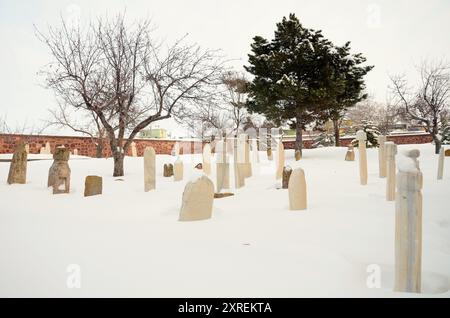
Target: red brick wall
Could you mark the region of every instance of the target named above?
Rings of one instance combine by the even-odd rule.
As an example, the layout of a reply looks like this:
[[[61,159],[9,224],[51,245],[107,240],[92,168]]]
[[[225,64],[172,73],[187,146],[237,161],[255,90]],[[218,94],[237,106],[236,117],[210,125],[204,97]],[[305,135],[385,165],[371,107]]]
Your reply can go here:
[[[13,153],[17,143],[21,141],[29,143],[30,153],[35,154],[40,153],[40,148],[48,142],[50,143],[51,150],[53,154],[55,148],[63,145],[71,150],[77,149],[79,155],[95,157],[96,153],[96,140],[86,137],[58,136],[48,136],[18,135],[0,134],[0,153]],[[172,140],[159,140],[137,139],[135,140],[138,156],[143,156],[144,149],[149,146],[153,147],[157,154],[170,154],[174,146],[176,141]],[[201,152],[202,146],[202,142],[179,141],[180,147],[180,153],[186,152],[189,148],[191,153],[196,153]],[[108,157],[111,156],[111,150],[108,141],[105,141],[103,155]],[[128,155],[131,155],[131,146],[128,150]]]
[[[57,136],[11,135],[7,134],[0,134],[0,153],[13,153],[16,145],[19,141],[24,141],[28,143],[30,147],[30,153],[37,154],[40,152],[40,148],[49,142],[53,153],[55,147],[63,145],[71,150],[78,149],[78,154],[85,156],[95,157],[96,153],[96,147],[95,143],[91,138],[85,137]],[[172,140],[161,140],[135,139],[138,156],[143,156],[144,149],[149,146],[153,147],[157,154],[170,154],[176,141]],[[389,136],[387,140],[400,144],[421,144],[433,142],[430,134],[420,134],[418,135],[401,135]],[[197,153],[201,152],[202,142],[180,141],[180,153],[183,153],[183,149],[190,150],[191,153]],[[109,144],[106,140],[104,147],[103,155],[109,157],[111,154]],[[285,149],[294,149],[295,141],[283,141]],[[344,148],[349,145],[353,138],[341,138],[341,144]],[[313,141],[307,139],[302,143],[305,149],[311,148]],[[131,146],[128,151],[128,155],[131,155]]]

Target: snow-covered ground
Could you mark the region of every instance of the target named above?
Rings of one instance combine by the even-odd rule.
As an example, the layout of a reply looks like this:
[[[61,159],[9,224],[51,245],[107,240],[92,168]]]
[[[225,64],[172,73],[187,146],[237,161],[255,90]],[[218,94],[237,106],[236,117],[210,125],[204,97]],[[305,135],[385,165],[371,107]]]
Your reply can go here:
[[[420,162],[424,177],[422,295],[393,293],[394,249],[394,203],[385,201],[385,179],[378,178],[377,150],[368,149],[369,171],[369,185],[359,186],[358,162],[344,162],[346,148],[328,148],[305,151],[303,160],[295,163],[293,151],[286,151],[287,164],[305,169],[308,188],[308,210],[301,212],[288,211],[288,191],[279,189],[274,176],[274,163],[265,160],[265,154],[261,152],[261,163],[253,167],[254,176],[246,180],[246,186],[233,197],[214,200],[213,219],[199,222],[178,222],[178,216],[184,184],[196,173],[193,168],[200,160],[200,156],[182,156],[185,163],[185,181],[176,183],[162,176],[162,164],[175,160],[172,156],[157,155],[157,190],[147,193],[143,192],[143,158],[126,158],[125,166],[126,174],[124,178],[112,178],[112,159],[70,160],[72,189],[69,195],[53,195],[46,185],[50,160],[28,162],[28,181],[26,185],[6,185],[9,163],[0,162],[0,296],[41,296],[78,297],[83,296],[192,297],[298,297],[321,296],[404,297],[412,296],[450,297],[450,159],[446,158],[447,170],[442,181],[436,181],[437,159],[432,145],[399,146],[399,151],[416,148],[421,150]],[[84,177],[91,174],[103,176],[103,195],[83,198]],[[381,270],[381,289],[369,289],[366,283],[369,264],[377,264]],[[70,264],[76,264],[80,270],[81,288],[67,288],[67,279],[74,273]]]

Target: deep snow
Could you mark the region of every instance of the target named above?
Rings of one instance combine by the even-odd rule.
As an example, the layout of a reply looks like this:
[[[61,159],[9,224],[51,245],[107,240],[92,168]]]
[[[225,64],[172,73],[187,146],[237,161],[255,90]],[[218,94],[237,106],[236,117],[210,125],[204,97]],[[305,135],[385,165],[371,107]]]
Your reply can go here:
[[[394,249],[394,203],[385,201],[385,179],[378,178],[377,150],[368,149],[369,181],[367,186],[359,186],[358,157],[355,162],[344,162],[346,148],[327,148],[305,151],[303,160],[295,163],[293,151],[286,151],[286,165],[304,168],[308,187],[308,210],[300,212],[288,211],[288,190],[277,189],[280,182],[276,182],[274,163],[267,161],[264,152],[260,153],[261,163],[253,167],[254,176],[246,180],[246,186],[233,197],[215,200],[212,220],[196,222],[177,222],[184,184],[196,173],[193,168],[201,156],[183,156],[185,177],[182,183],[162,176],[162,164],[175,161],[173,156],[157,155],[157,190],[145,193],[143,189],[143,158],[126,158],[125,166],[126,174],[123,178],[112,178],[112,160],[75,157],[69,161],[72,172],[72,187],[69,195],[53,195],[46,185],[51,160],[28,162],[28,181],[26,185],[6,185],[9,163],[0,162],[0,296],[39,296],[78,297],[82,296],[167,297],[293,297],[328,296],[395,297],[415,296],[450,297],[450,159],[446,158],[444,181],[436,181],[438,156],[433,154],[433,145],[399,145],[399,153],[407,149],[420,149],[422,153],[419,159],[424,178],[422,295],[393,293]],[[103,195],[83,198],[84,177],[91,174],[103,176]],[[371,263],[381,266],[381,289],[369,289],[366,284],[367,268]],[[81,289],[67,289],[68,267],[72,263],[81,267]]]

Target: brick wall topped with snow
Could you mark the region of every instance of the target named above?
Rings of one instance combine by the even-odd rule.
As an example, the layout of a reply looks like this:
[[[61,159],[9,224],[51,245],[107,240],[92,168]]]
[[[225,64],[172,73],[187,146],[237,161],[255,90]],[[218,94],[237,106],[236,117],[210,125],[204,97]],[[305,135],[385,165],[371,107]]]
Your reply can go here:
[[[51,149],[52,154],[57,146],[64,146],[68,148],[73,152],[74,148],[78,150],[78,155],[95,157],[96,153],[96,140],[86,137],[62,136],[51,136],[39,135],[41,136],[27,135],[0,134],[0,153],[10,153],[14,152],[15,147],[18,142],[23,141],[29,144],[31,154],[39,154],[41,147],[45,146],[46,142],[49,142]],[[135,142],[138,156],[143,156],[144,149],[150,146],[154,148],[157,154],[170,154],[176,142],[175,140],[140,139],[136,139]],[[198,141],[184,141],[180,140],[180,153],[186,152],[190,149],[190,153],[199,153],[202,148],[202,143]],[[108,141],[104,142],[103,156],[110,157],[111,153],[110,147]],[[128,150],[128,155],[131,155],[131,146]]]
[[[71,150],[77,149],[79,155],[86,156],[95,157],[96,153],[96,146],[95,141],[87,137],[61,136],[45,136],[5,134],[0,134],[0,153],[13,153],[17,142],[24,141],[30,145],[30,153],[37,154],[40,152],[40,148],[48,141],[51,147],[52,153],[56,147],[63,145]],[[154,148],[157,154],[170,154],[176,141],[175,140],[153,139],[135,139],[138,156],[142,156],[145,148],[150,146]],[[400,144],[419,144],[430,143],[432,139],[430,134],[409,134],[407,135],[399,135],[389,136],[387,140]],[[186,152],[182,149],[190,150],[191,153],[197,153],[201,152],[202,144],[200,141],[179,140],[181,153]],[[353,139],[352,137],[345,137],[341,139],[341,146],[348,146]],[[294,149],[294,141],[283,141],[285,149]],[[109,145],[106,141],[104,148],[103,155],[109,157],[111,153]],[[312,140],[305,139],[303,143],[306,149],[311,148],[312,144]],[[131,155],[131,146],[128,151],[128,155]]]

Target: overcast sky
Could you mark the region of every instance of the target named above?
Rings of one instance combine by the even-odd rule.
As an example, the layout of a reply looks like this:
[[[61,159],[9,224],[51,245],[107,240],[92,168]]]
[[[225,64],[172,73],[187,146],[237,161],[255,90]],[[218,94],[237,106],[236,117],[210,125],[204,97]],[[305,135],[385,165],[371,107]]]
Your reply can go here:
[[[361,52],[375,68],[367,77],[367,90],[378,102],[385,102],[390,73],[406,73],[412,82],[416,81],[415,68],[423,59],[450,59],[450,0],[444,0],[238,0],[137,0],[133,1],[107,0],[66,1],[56,0],[38,1],[0,0],[0,93],[0,116],[6,115],[10,126],[22,125],[26,122],[30,126],[49,116],[47,109],[55,106],[54,94],[42,87],[42,79],[37,76],[37,71],[51,59],[47,50],[35,37],[33,25],[45,29],[46,25],[58,24],[59,17],[84,20],[101,15],[111,15],[126,10],[128,20],[149,16],[158,28],[157,33],[171,40],[189,33],[188,39],[205,47],[222,49],[229,58],[237,59],[234,65],[238,70],[246,63],[252,37],[258,34],[271,39],[277,22],[293,11],[306,27],[323,30],[325,36],[338,45],[351,40],[354,53]],[[160,126],[174,129],[174,123],[162,122]]]

